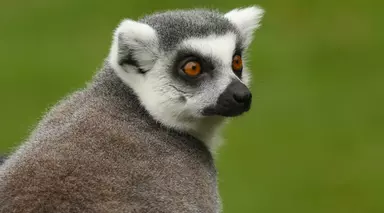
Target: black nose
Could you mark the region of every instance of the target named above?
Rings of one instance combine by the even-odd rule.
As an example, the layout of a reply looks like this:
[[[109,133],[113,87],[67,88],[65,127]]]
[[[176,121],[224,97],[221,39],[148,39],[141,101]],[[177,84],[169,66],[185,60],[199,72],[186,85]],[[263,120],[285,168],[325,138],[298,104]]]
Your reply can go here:
[[[227,91],[228,95],[233,94],[233,100],[237,102],[237,106],[233,105],[233,107],[235,107],[242,108],[242,109],[244,112],[249,110],[250,108],[252,97],[252,95],[249,89],[242,83],[238,81],[233,81],[228,87],[226,93]]]
[[[246,105],[249,105],[251,101],[252,97],[252,96],[251,92],[247,89],[246,90],[242,89],[244,90],[234,91],[233,97],[235,101],[236,100],[238,103],[242,103]]]
[[[228,117],[237,116],[249,110],[251,105],[252,95],[250,91],[243,83],[238,80],[233,80],[219,97],[217,102],[215,106],[211,106],[204,110],[204,114],[209,115],[219,115]]]

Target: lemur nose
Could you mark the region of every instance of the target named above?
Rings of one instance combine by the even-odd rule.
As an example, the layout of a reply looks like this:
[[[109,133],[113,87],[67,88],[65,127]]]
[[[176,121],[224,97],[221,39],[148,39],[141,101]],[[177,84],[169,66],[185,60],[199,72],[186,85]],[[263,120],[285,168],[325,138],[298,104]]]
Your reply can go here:
[[[227,87],[224,92],[220,95],[216,104],[214,107],[209,107],[205,110],[205,114],[209,115],[213,114],[231,117],[233,116],[237,116],[249,110],[251,106],[251,102],[252,96],[250,91],[241,81],[237,80],[233,80]]]
[[[212,115],[219,115],[228,117],[237,116],[241,114],[250,110],[251,106],[252,95],[250,91],[241,81],[237,80],[233,80],[227,87],[223,93],[219,97],[215,105],[208,107],[204,109],[203,114],[207,116]]]
[[[243,83],[239,82],[233,82],[229,87],[231,92],[233,93],[233,99],[239,104],[243,105],[243,109],[244,111],[248,111],[250,108],[252,97],[252,95],[250,91]]]
[[[244,91],[235,92],[233,95],[234,99],[239,103],[247,103],[251,101],[252,95],[248,90],[242,90]]]

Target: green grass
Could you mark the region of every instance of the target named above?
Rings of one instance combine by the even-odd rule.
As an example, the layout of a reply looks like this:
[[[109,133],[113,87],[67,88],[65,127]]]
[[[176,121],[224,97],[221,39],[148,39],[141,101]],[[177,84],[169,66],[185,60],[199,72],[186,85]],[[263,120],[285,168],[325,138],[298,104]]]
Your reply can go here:
[[[232,8],[257,3],[264,7],[267,12],[262,27],[257,33],[252,48],[251,67],[253,71],[253,93],[255,97],[252,111],[245,116],[235,119],[228,127],[226,133],[227,140],[218,157],[221,195],[223,199],[225,212],[296,213],[384,213],[384,75],[383,50],[384,46],[383,1],[351,1],[269,0],[209,1],[197,0],[192,3],[173,0],[159,2],[144,0],[140,1],[42,0],[28,1],[24,0],[8,1],[3,0],[0,4],[0,58],[1,63],[0,82],[0,127],[2,131],[1,152],[8,152],[25,138],[47,108],[65,95],[84,85],[96,71],[108,53],[112,31],[120,20],[127,17],[134,18],[158,10],[195,7],[213,7],[226,11]]]

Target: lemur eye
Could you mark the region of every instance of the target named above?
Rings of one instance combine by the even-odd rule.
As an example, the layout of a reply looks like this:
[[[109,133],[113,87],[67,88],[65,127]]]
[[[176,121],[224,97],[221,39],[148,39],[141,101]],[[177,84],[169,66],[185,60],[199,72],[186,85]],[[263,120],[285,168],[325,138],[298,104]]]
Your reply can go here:
[[[190,61],[184,65],[183,70],[188,76],[194,77],[198,76],[201,72],[201,66],[199,62],[195,61]]]
[[[243,64],[242,59],[240,55],[235,55],[233,58],[232,65],[232,69],[236,72],[238,72],[242,71],[243,67]]]

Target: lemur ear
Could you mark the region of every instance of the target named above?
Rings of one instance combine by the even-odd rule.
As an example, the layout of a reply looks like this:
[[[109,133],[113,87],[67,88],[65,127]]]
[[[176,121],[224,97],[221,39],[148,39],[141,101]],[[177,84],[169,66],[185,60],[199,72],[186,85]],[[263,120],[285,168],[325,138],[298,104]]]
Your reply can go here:
[[[137,22],[129,19],[124,19],[120,24],[115,31],[112,46],[110,51],[109,60],[113,67],[121,67],[126,70],[127,67],[134,67],[140,72],[144,73],[152,68],[157,59],[158,55],[158,40],[156,32],[153,28],[148,25],[144,23]]]
[[[261,20],[262,19],[264,14],[264,10],[261,8],[257,6],[250,6],[252,7],[234,9],[224,15],[224,16],[232,22],[238,29],[240,33],[241,33],[244,40],[244,46],[248,46],[251,42],[253,38],[253,34],[256,29],[259,28]]]

